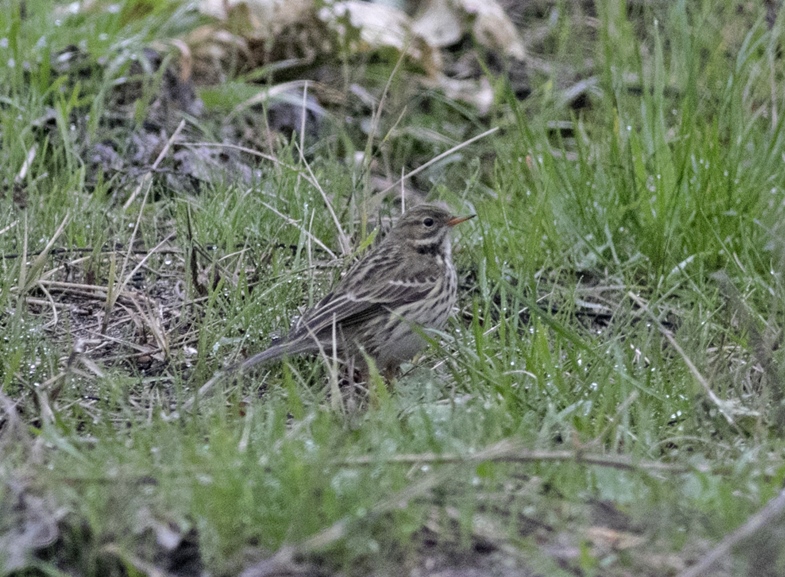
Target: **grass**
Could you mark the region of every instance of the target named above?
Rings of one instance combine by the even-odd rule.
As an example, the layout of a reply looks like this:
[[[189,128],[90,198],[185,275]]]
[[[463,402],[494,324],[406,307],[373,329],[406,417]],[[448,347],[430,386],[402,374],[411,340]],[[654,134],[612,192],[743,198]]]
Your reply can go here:
[[[461,276],[460,312],[434,346],[405,371],[392,390],[377,386],[368,409],[347,416],[329,393],[329,372],[318,359],[299,359],[220,386],[185,410],[195,391],[223,364],[263,349],[275,331],[285,331],[300,306],[317,300],[350,260],[331,257],[318,243],[341,256],[337,229],[313,180],[321,183],[355,247],[366,240],[356,219],[366,179],[340,160],[340,148],[366,149],[349,130],[309,150],[312,179],[294,143],[275,150],[278,163],[265,163],[252,186],[221,177],[194,195],[174,194],[158,179],[125,210],[122,204],[141,179],[93,178],[82,140],[100,141],[109,129],[96,118],[111,108],[111,87],[147,42],[186,30],[197,21],[187,9],[126,2],[118,13],[102,11],[50,21],[51,4],[34,2],[23,19],[17,6],[0,14],[1,60],[16,62],[1,72],[0,243],[4,257],[0,277],[0,573],[17,575],[194,573],[263,575],[273,561],[286,572],[302,566],[312,574],[402,574],[427,565],[477,567],[491,574],[588,575],[677,575],[779,494],[785,474],[782,422],[783,246],[781,236],[785,142],[782,127],[781,18],[770,29],[758,13],[738,15],[711,2],[640,5],[601,2],[592,28],[561,2],[545,43],[559,68],[533,74],[533,94],[516,102],[501,77],[492,122],[502,130],[430,167],[421,181],[459,213],[475,211],[479,217],[457,231],[455,257]],[[431,158],[488,126],[461,106],[436,98],[406,114],[391,141],[375,149],[386,166],[408,166],[409,155]],[[782,520],[775,518],[711,571],[717,575],[777,575],[783,571]],[[77,37],[89,56],[111,64],[79,81],[52,70],[48,60]],[[598,83],[585,110],[571,110],[562,98],[565,70],[580,69],[588,54]],[[390,129],[407,101],[397,81],[381,123]],[[443,143],[415,139],[424,126],[444,134]]]

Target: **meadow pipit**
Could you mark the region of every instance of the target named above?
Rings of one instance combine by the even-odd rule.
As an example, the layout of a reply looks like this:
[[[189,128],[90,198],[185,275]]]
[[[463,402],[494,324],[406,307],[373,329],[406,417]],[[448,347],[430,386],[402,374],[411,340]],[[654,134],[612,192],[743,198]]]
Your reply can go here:
[[[393,376],[400,364],[412,358],[426,344],[422,336],[422,329],[439,329],[444,326],[456,301],[457,279],[451,256],[450,228],[475,216],[457,217],[440,207],[430,204],[420,204],[405,212],[383,240],[351,268],[329,294],[303,314],[289,334],[279,342],[242,362],[237,368],[243,370],[263,362],[302,353],[319,353],[337,357],[360,370],[361,375],[367,374],[366,354],[374,360],[379,371],[389,377]]]

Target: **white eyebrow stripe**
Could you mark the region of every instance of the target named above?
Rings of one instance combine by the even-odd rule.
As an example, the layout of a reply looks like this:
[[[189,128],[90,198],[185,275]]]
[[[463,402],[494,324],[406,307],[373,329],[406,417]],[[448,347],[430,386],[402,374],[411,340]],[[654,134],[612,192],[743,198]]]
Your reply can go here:
[[[424,283],[420,281],[416,280],[391,280],[387,283],[394,286],[410,287],[415,286],[422,286],[430,283]]]

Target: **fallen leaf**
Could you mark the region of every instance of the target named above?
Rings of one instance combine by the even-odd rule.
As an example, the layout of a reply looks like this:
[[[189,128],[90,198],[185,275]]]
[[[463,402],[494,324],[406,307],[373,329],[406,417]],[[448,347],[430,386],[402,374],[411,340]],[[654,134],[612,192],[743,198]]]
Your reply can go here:
[[[199,4],[199,10],[204,14],[223,21],[227,21],[234,25],[230,29],[240,32],[243,36],[256,40],[273,39],[287,28],[306,19],[312,12],[315,4],[313,0],[201,0]]]
[[[589,540],[595,545],[603,548],[618,551],[633,548],[641,545],[646,542],[646,538],[640,535],[622,531],[618,531],[607,527],[597,526],[593,526],[588,529],[586,535]]]
[[[457,43],[465,32],[461,16],[449,0],[430,0],[423,3],[412,24],[412,30],[425,39],[431,45],[437,47],[446,47]]]
[[[495,0],[429,0],[422,4],[412,24],[412,30],[433,47],[442,47],[455,45],[469,30],[479,44],[521,61],[525,59],[525,48],[516,28],[503,9]]]
[[[458,5],[469,15],[473,16],[474,20],[472,31],[478,42],[487,47],[500,50],[502,53],[521,61],[525,59],[525,49],[514,25],[508,17],[502,7],[494,0],[455,0]]]
[[[404,54],[423,68],[427,74],[433,75],[442,69],[441,56],[437,50],[412,29],[412,21],[404,12],[383,4],[376,4],[350,0],[326,6],[319,11],[319,18],[343,39],[351,38],[345,26],[346,21],[359,33],[359,43],[349,43],[349,49],[360,53],[371,52],[391,48]]]

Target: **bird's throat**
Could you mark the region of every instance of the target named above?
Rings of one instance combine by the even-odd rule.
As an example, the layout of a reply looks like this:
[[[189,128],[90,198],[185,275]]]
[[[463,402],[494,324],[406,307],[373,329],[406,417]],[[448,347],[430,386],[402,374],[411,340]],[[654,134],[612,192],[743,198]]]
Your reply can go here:
[[[415,246],[415,249],[418,254],[424,255],[428,255],[436,257],[441,255],[442,249],[439,243],[432,243],[430,244],[426,244]]]

